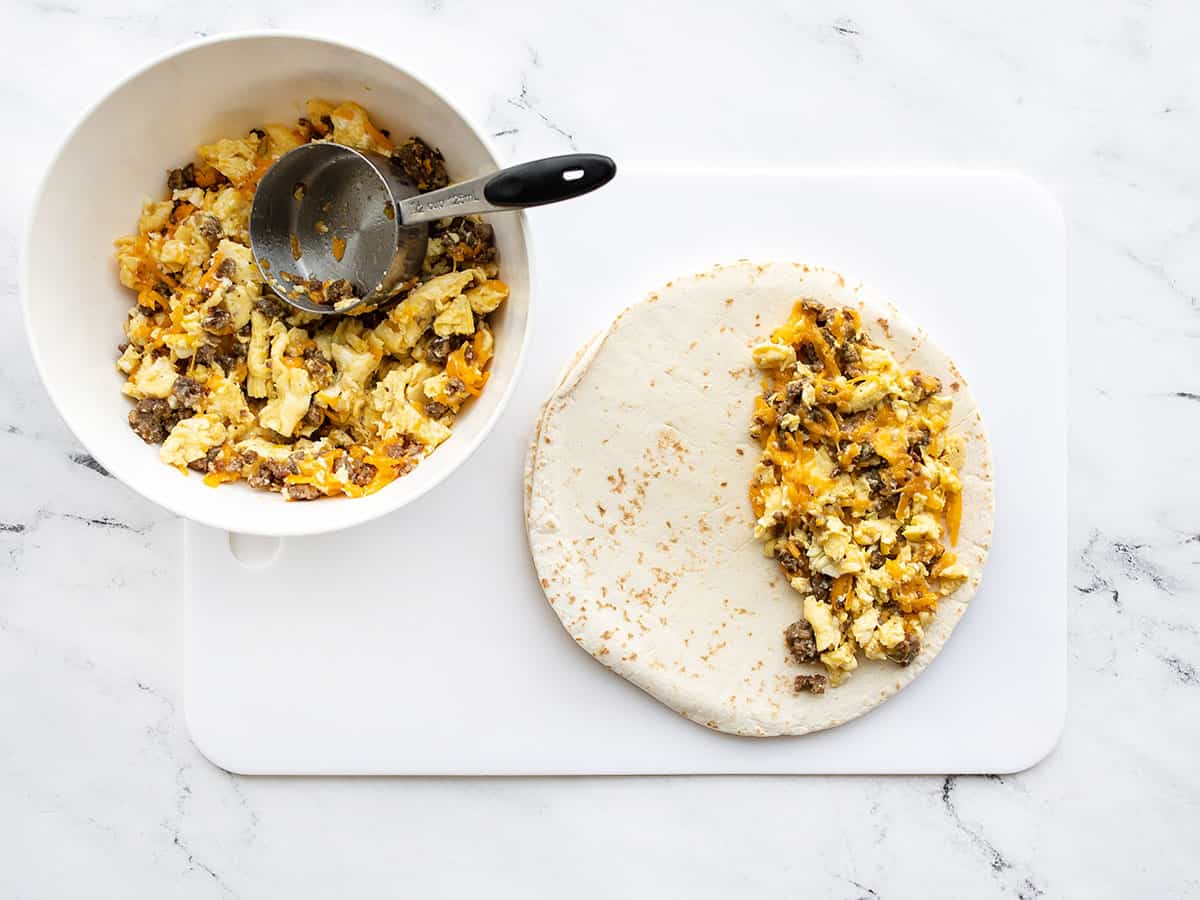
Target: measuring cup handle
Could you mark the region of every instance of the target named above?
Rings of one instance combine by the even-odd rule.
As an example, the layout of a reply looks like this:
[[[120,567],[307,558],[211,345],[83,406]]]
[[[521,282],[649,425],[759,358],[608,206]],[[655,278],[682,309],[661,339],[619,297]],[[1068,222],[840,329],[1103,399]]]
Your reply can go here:
[[[610,157],[594,154],[568,154],[520,164],[500,171],[485,186],[484,197],[499,208],[527,208],[567,200],[590,192],[608,183],[616,175],[616,164]]]
[[[403,200],[399,205],[400,219],[405,224],[433,221],[448,216],[485,213],[538,206],[576,197],[596,189],[609,182],[616,175],[616,165],[610,157],[594,154],[572,154],[538,160],[514,166],[470,180]]]

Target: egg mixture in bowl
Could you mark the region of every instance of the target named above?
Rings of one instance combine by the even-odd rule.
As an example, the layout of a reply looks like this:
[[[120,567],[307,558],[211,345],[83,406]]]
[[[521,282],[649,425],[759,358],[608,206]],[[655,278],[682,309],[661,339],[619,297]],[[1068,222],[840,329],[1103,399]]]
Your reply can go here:
[[[313,535],[360,525],[409,505],[453,474],[471,481],[473,474],[459,471],[496,425],[515,389],[530,334],[532,267],[526,217],[521,211],[486,217],[495,251],[496,274],[478,256],[426,274],[425,278],[476,271],[460,289],[445,283],[452,301],[491,280],[503,280],[508,295],[492,313],[470,312],[482,345],[490,332],[492,358],[481,366],[488,382],[447,418],[425,408],[431,399],[406,382],[402,393],[423,420],[448,426],[451,435],[433,448],[402,426],[407,407],[386,401],[379,384],[391,377],[393,395],[400,379],[391,369],[418,361],[415,353],[391,352],[380,321],[360,317],[362,334],[329,335],[285,311],[282,319],[268,310],[266,396],[248,394],[250,375],[241,380],[233,356],[250,370],[250,341],[240,357],[246,307],[253,318],[262,292],[230,274],[242,274],[233,208],[247,200],[227,193],[291,138],[268,124],[303,133],[300,118],[309,119],[314,141],[323,139],[305,101],[327,100],[331,128],[334,109],[352,102],[343,131],[370,126],[400,149],[419,150],[410,136],[441,152],[451,182],[468,180],[501,168],[484,130],[473,125],[439,89],[382,56],[325,38],[274,32],[217,36],[172,50],[108,89],[63,140],[33,198],[21,262],[21,298],[32,354],[50,399],[87,452],[116,478],[157,504],[194,521],[229,531],[272,536]],[[167,310],[137,304],[139,292],[161,286],[146,276],[135,292],[122,284],[112,242],[124,234],[141,239],[138,211],[143,198],[173,205],[166,223],[145,222],[147,234],[184,226],[169,219],[196,217],[168,253],[188,257],[162,280]],[[180,330],[160,349],[147,334],[137,367],[168,357],[174,376],[159,362],[160,379],[190,377],[206,394],[198,400],[185,381],[173,407],[164,385],[149,379],[142,398],[122,393],[133,373],[115,368],[116,346],[131,341],[124,328],[135,305],[163,340],[176,324]],[[181,432],[179,455],[163,465],[161,452],[175,424],[235,401],[229,381],[234,380],[255,423],[246,435],[240,413],[221,418],[225,439],[204,433],[195,444],[216,450],[225,472],[204,471]],[[378,367],[363,381],[362,398],[339,382],[335,345],[368,359],[377,352],[372,335],[385,343]],[[224,308],[233,321],[200,326],[206,302],[179,304],[178,289],[198,295],[205,272],[211,280],[228,278]],[[348,456],[337,466],[332,455],[291,459],[301,442],[321,439],[304,420],[316,398],[331,433],[339,416],[347,437],[329,436],[324,446]],[[383,430],[355,432],[339,404],[361,401],[364,420],[377,416]],[[300,419],[288,436],[259,421],[260,408],[285,395],[290,399],[272,407],[282,428],[299,409]],[[147,443],[129,426],[129,413],[144,399],[159,400],[138,427],[163,443]],[[258,437],[257,457],[274,456],[272,468],[259,468],[264,459],[232,460],[232,445]],[[329,499],[305,504],[287,500],[304,492],[303,477]],[[196,154],[200,146],[214,148],[230,171],[207,185],[218,156]],[[175,206],[174,190],[193,191],[203,191],[202,203]],[[452,334],[466,364],[478,335]],[[199,237],[224,273],[199,262]],[[207,366],[203,380],[196,373],[207,353],[232,365]],[[411,339],[415,350],[433,345],[427,328]],[[299,370],[276,383],[275,349],[284,367]],[[306,406],[291,397],[308,393],[299,369],[315,384]],[[483,233],[474,229],[457,232],[465,244],[477,244]],[[238,478],[215,489],[204,482],[213,474]],[[214,223],[197,213],[212,214],[222,226],[216,242],[207,242]],[[333,371],[333,385],[326,384],[318,353]],[[275,322],[288,331],[286,344],[270,333]],[[251,476],[271,482],[269,491],[250,487]],[[191,376],[187,342],[197,339]],[[163,183],[168,171],[179,170],[169,187]],[[201,274],[189,284],[188,266]],[[423,361],[445,372],[449,364]]]
[[[134,294],[116,367],[127,376],[122,390],[134,403],[127,422],[142,440],[159,446],[162,463],[201,473],[210,487],[236,480],[298,500],[371,494],[412,469],[448,437],[459,410],[484,390],[495,343],[487,318],[508,298],[508,286],[500,279],[492,230],[477,217],[451,217],[434,224],[420,278],[401,292],[394,307],[341,317],[316,315],[290,307],[266,285],[251,253],[247,222],[257,181],[282,154],[312,140],[328,141],[390,157],[421,192],[449,184],[444,156],[415,135],[397,144],[357,103],[309,99],[305,116],[292,123],[266,123],[242,135],[197,147],[196,159],[167,173],[165,199],[144,203],[136,233],[117,240],[116,253],[120,282]]]

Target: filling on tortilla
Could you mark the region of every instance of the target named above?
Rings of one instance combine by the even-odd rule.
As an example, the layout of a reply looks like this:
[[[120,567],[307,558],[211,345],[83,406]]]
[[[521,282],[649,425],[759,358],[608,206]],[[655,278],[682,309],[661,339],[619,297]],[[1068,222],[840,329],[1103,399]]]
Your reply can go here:
[[[964,457],[963,439],[947,430],[953,404],[938,379],[913,370],[903,371],[891,353],[868,339],[857,311],[798,300],[787,322],[753,350],[754,361],[768,376],[756,401],[751,432],[763,449],[748,492],[757,520],[755,536],[765,542],[765,553],[777,559],[802,599],[803,617],[784,632],[787,649],[797,663],[822,663],[828,673],[797,676],[795,690],[823,693],[827,677],[836,687],[858,666],[858,655],[908,666],[917,656],[940,599],[963,584],[968,574],[944,541],[955,545],[962,511],[962,485],[958,473]]]

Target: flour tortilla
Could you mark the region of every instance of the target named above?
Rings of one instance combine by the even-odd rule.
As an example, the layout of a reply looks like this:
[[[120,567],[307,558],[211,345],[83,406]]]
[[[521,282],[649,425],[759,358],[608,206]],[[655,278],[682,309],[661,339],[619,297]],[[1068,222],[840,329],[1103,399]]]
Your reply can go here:
[[[691,720],[720,731],[749,736],[798,735],[835,726],[862,715],[910,683],[940,651],[979,585],[993,529],[992,469],[985,430],[967,384],[947,355],[887,303],[830,270],[798,264],[741,262],[670,283],[620,315],[608,330],[581,349],[544,407],[526,466],[526,507],[529,544],[546,597],[573,639],[597,660]],[[760,448],[747,434],[762,375],[751,361],[750,349],[783,323],[798,298],[859,309],[870,338],[892,351],[902,365],[938,377],[955,402],[951,427],[966,439],[962,525],[955,551],[970,574],[965,584],[941,602],[918,658],[907,667],[863,659],[847,682],[820,695],[792,693],[794,675],[821,670],[787,660],[782,631],[802,616],[802,599],[753,537],[754,519],[746,493]]]

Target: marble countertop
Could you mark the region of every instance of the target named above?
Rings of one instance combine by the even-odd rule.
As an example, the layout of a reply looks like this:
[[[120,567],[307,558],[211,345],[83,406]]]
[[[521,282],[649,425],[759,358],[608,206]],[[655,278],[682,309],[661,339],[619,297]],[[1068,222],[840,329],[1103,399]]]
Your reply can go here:
[[[0,502],[0,889],[2,897],[180,896],[547,895],[823,896],[837,898],[1199,896],[1200,780],[1193,757],[1200,735],[1200,529],[1197,460],[1200,312],[1200,67],[1193,47],[1200,9],[1181,2],[956,3],[774,2],[705,11],[702,4],[480,4],[448,0],[356,5],[354,14],[276,0],[195,6],[131,0],[122,9],[86,0],[11,0],[5,11],[3,88],[10,111],[0,214],[0,463],[10,476]],[[19,236],[36,179],[63,133],[107,85],[147,58],[197,36],[250,27],[330,31],[378,47],[392,35],[398,57],[447,88],[513,160],[578,148],[628,159],[743,164],[963,165],[1020,168],[1048,183],[1064,204],[1070,241],[1070,707],[1063,741],[1047,760],[1026,773],[1004,777],[471,779],[239,779],[209,765],[189,743],[182,713],[178,522],[105,475],[56,416],[32,368],[17,310]]]

